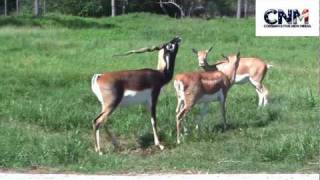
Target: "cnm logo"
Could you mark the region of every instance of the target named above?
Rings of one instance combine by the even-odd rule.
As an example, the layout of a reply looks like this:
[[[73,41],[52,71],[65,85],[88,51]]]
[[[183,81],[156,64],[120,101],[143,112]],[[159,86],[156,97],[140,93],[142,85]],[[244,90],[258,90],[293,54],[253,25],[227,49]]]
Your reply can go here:
[[[278,24],[279,25],[283,25],[283,20],[288,23],[286,24],[292,25],[300,24],[302,24],[301,23],[305,25],[309,24],[309,9],[305,9],[300,12],[298,9],[288,9],[285,13],[285,11],[281,9],[275,10],[277,9],[269,9],[265,12],[264,17],[264,19],[267,24],[274,25]]]

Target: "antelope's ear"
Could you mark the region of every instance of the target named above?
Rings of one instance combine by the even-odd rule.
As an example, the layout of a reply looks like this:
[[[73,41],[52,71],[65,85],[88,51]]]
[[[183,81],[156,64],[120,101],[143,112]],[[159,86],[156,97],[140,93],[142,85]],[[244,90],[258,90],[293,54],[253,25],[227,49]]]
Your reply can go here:
[[[229,62],[229,58],[223,54],[221,54],[222,57],[228,62]]]
[[[208,54],[210,51],[211,51],[213,47],[211,46],[207,51]]]
[[[197,55],[198,53],[198,51],[196,49],[192,48],[192,52]]]

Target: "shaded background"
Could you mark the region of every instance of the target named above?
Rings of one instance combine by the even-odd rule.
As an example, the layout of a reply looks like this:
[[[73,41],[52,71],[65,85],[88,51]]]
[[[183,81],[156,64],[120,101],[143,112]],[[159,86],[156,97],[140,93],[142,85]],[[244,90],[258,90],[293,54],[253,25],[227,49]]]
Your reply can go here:
[[[114,0],[115,14],[117,15],[134,12],[148,12],[160,14],[167,14],[173,17],[179,18],[181,16],[181,12],[176,5],[180,6],[185,16],[190,17],[213,18],[219,16],[233,16],[244,17],[254,15],[255,4],[255,0],[191,0],[187,1],[177,0],[163,0],[165,1],[153,0]],[[44,15],[47,13],[57,13],[80,16],[91,17],[111,16],[112,12],[112,0],[38,0],[1,0],[0,5],[0,15],[33,15]],[[163,6],[159,6],[161,1]],[[33,11],[37,8],[37,12]]]

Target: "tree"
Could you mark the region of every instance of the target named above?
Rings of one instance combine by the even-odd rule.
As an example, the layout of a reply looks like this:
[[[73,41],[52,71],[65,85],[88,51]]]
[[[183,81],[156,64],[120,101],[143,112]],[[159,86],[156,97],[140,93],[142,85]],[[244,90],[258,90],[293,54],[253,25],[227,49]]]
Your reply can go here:
[[[34,0],[34,16],[38,16],[39,14],[39,0]]]
[[[179,11],[180,15],[180,17],[184,17],[185,15],[184,11],[181,6],[177,4],[174,0],[169,0],[168,2],[164,2],[161,0],[157,3],[159,3],[161,8],[164,12],[164,13],[168,14],[168,12],[164,6],[162,5],[165,4],[171,5],[173,6]]]
[[[16,15],[19,15],[19,0],[16,0]]]
[[[248,0],[244,0],[244,17],[247,17],[248,5]]]
[[[241,17],[241,3],[242,5],[241,0],[237,0],[237,14],[236,15],[237,19],[240,19]]]
[[[46,0],[43,0],[43,15],[47,14],[46,13]]]
[[[122,14],[125,14],[126,8],[126,7],[128,4],[128,0],[122,0]]]
[[[115,0],[111,0],[111,7],[112,11],[111,15],[113,18],[116,14],[116,11]]]
[[[7,16],[7,0],[4,0],[4,15]]]

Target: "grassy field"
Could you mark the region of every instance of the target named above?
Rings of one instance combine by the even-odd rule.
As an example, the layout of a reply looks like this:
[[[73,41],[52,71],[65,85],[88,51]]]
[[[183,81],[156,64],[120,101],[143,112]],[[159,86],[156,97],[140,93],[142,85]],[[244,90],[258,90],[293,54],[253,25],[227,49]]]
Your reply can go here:
[[[148,14],[131,14],[112,18],[93,19],[55,15],[34,19],[29,17],[9,18],[0,17],[0,168],[21,171],[50,172],[119,173],[199,172],[203,173],[288,172],[319,172],[319,144],[320,139],[319,124],[319,96],[317,96],[317,51],[319,47],[319,39],[302,37],[292,38],[255,37],[255,28],[254,19],[240,20],[225,18],[207,21],[196,19],[175,20],[167,17]],[[118,109],[111,117],[107,124],[119,138],[122,148],[116,151],[110,143],[110,138],[102,131],[102,147],[105,154],[101,157],[94,152],[91,122],[100,111],[100,104],[91,91],[90,80],[94,73],[127,69],[155,68],[157,63],[157,52],[114,58],[112,54],[165,42],[178,34],[183,39],[176,61],[176,73],[188,71],[198,71],[196,59],[190,48],[204,49],[213,45],[213,51],[209,58],[211,63],[220,58],[221,53],[235,53],[239,47],[242,56],[256,56],[275,66],[268,73],[264,82],[269,90],[269,107],[257,110],[257,95],[251,85],[235,86],[231,89],[227,102],[227,118],[231,127],[223,134],[219,130],[221,119],[218,103],[211,103],[209,113],[198,132],[195,128],[195,120],[199,111],[198,107],[194,108],[184,123],[189,130],[181,145],[176,146],[175,119],[176,99],[172,83],[168,84],[161,93],[157,110],[161,141],[167,148],[162,152],[152,145],[153,139],[149,115],[142,106]]]

